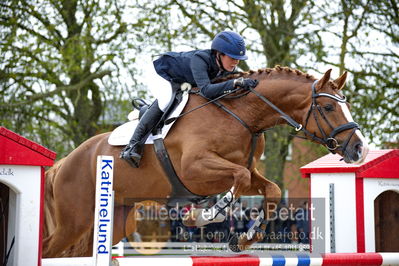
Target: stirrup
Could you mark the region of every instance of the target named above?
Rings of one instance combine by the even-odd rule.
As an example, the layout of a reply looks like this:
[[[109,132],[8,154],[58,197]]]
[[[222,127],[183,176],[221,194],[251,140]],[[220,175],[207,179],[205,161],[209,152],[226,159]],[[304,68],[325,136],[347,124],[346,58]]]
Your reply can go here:
[[[132,152],[133,148],[134,147],[129,145],[122,150],[120,154],[120,158],[123,159],[129,163],[132,167],[137,168],[139,167],[139,165],[142,156],[138,153],[136,152]]]
[[[131,157],[127,157],[129,158],[122,158],[126,161],[134,168],[139,168],[139,166],[141,158],[137,160],[135,160]]]
[[[120,158],[128,162],[131,166],[135,168],[139,168],[139,165],[141,160],[141,156],[133,156],[129,153],[125,152],[124,154],[123,151],[120,155]],[[140,155],[138,154],[133,154],[136,155]]]

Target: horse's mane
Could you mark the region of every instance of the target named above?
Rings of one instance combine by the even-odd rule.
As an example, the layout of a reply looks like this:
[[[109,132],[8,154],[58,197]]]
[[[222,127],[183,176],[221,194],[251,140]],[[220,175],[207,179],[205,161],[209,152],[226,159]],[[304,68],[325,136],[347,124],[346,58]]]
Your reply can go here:
[[[218,83],[226,81],[231,79],[235,79],[241,77],[247,77],[252,75],[256,73],[259,74],[264,74],[266,75],[271,74],[275,72],[283,72],[295,74],[298,76],[306,77],[304,78],[309,79],[316,79],[312,75],[305,73],[297,69],[293,69],[289,67],[283,67],[279,65],[277,65],[273,68],[266,68],[255,70],[251,70],[243,72],[239,72],[231,74],[221,77],[217,78],[212,82],[217,83]]]
[[[233,79],[239,78],[242,77],[249,77],[252,75],[257,74],[266,76],[275,73],[286,73],[298,76],[298,77],[302,77],[306,79],[312,80],[316,80],[316,78],[312,75],[303,72],[297,69],[295,69],[288,67],[283,67],[279,65],[277,65],[273,68],[266,68],[255,70],[251,70],[243,72],[239,72],[231,74],[221,77],[219,77],[212,81],[214,83],[218,83]],[[330,81],[329,82],[334,90],[336,90],[337,86],[334,82]]]

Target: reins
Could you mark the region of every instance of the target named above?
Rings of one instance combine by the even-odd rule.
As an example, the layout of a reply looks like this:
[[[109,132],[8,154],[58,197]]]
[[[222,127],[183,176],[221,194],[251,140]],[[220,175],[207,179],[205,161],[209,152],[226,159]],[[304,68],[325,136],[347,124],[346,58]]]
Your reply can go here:
[[[283,118],[290,126],[294,127],[295,130],[298,131],[302,130],[302,125],[298,123],[280,109],[266,98],[254,89],[250,87],[249,86],[248,90],[253,93],[268,105],[282,116],[280,117]]]
[[[199,95],[208,100],[207,102],[196,107],[179,115],[178,116],[169,118],[165,120],[164,124],[167,125],[173,122],[179,118],[184,116],[188,114],[206,106],[209,104],[214,103],[223,98],[224,98],[229,95],[236,92],[242,88],[236,88],[236,89],[228,91],[222,95],[217,97],[218,98],[211,99],[213,100],[207,98],[200,93],[198,89],[198,91],[190,90],[189,93],[191,94],[195,94]],[[230,98],[238,98],[243,96],[247,94],[240,94],[239,96],[240,97],[234,96]]]

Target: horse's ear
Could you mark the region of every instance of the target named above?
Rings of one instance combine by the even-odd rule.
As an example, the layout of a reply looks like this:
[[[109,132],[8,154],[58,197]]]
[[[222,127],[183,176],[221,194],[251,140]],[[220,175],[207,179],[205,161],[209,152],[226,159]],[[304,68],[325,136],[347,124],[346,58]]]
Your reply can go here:
[[[340,77],[335,80],[334,81],[335,85],[336,84],[338,88],[338,90],[340,90],[344,87],[346,80],[347,76],[347,72],[345,71]]]
[[[319,90],[330,80],[330,77],[332,69],[328,69],[330,70],[327,70],[325,74],[323,76],[317,83],[316,89]]]

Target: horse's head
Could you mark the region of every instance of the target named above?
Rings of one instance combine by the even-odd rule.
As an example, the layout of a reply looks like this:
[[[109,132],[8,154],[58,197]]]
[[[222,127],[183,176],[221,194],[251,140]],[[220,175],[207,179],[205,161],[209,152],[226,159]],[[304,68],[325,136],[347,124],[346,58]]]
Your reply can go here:
[[[325,145],[331,152],[340,154],[346,163],[361,163],[365,158],[368,152],[367,142],[360,131],[358,124],[354,122],[349,111],[349,105],[346,100],[341,91],[345,84],[347,74],[346,72],[334,81],[330,81],[330,77],[331,69],[325,73],[321,79],[314,82],[312,86],[312,101],[311,106],[305,118],[305,132],[308,138]]]

